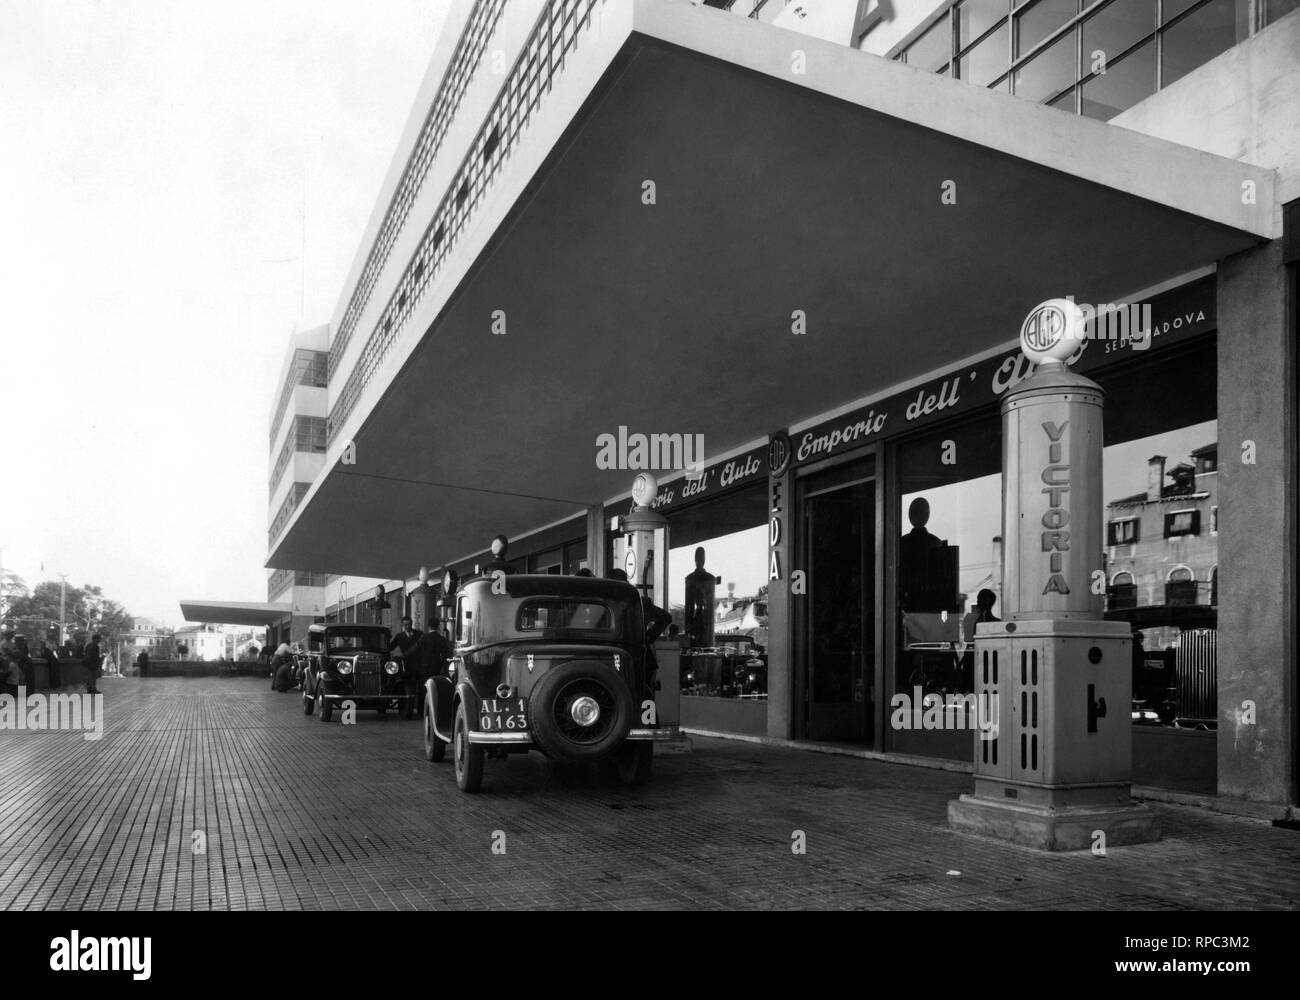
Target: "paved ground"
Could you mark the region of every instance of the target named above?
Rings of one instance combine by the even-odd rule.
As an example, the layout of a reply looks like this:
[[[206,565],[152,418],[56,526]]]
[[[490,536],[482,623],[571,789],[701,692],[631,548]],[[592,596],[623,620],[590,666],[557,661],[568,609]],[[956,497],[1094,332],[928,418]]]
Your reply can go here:
[[[106,679],[105,737],[88,743],[77,732],[0,732],[0,908],[181,909],[652,908],[1095,909],[1296,908],[1300,903],[1300,833],[1182,806],[1157,806],[1166,834],[1158,845],[1111,849],[1107,857],[1056,855],[955,835],[945,825],[946,803],[971,785],[967,775],[720,740],[696,739],[693,753],[659,756],[650,785],[633,791],[605,781],[592,769],[559,768],[535,755],[487,765],[484,793],[469,797],[457,791],[449,764],[431,765],[423,759],[420,724],[362,711],[355,727],[304,716],[297,694],[274,694],[261,679]],[[806,834],[807,854],[792,854],[792,834]],[[206,837],[206,853],[196,853],[196,831]]]

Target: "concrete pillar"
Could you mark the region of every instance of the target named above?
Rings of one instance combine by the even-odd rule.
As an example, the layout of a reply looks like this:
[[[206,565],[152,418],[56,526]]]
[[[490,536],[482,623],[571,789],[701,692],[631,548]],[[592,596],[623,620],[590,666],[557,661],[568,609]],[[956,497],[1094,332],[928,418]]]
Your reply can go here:
[[[588,568],[596,578],[603,578],[606,574],[606,527],[604,506],[598,504],[587,507],[586,527]]]
[[[1288,288],[1280,241],[1236,255],[1218,264],[1218,410],[1220,534],[1219,538],[1218,693],[1218,788],[1219,794],[1275,804],[1294,802],[1295,688],[1296,655],[1292,562],[1296,557],[1293,509],[1296,478],[1294,352],[1287,316]]]

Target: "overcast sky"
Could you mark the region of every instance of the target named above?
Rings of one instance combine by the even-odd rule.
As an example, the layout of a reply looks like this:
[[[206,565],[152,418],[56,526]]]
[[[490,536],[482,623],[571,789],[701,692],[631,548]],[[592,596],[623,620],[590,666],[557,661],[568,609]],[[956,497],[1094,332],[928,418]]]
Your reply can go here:
[[[136,615],[179,624],[179,599],[266,600],[268,425],[272,400],[290,331],[329,322],[435,43],[449,0],[0,0],[0,281],[6,314],[0,327],[0,395],[4,408],[4,488],[0,492],[0,560],[30,585],[66,573],[70,584],[97,584]]]

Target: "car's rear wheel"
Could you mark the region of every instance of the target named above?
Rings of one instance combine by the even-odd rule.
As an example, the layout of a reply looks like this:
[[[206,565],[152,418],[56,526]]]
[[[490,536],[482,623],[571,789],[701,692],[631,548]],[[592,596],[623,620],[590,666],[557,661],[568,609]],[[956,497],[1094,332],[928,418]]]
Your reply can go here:
[[[427,699],[425,704],[424,731],[424,739],[426,759],[431,762],[439,763],[445,759],[446,745],[435,733],[433,725],[433,706]]]
[[[625,785],[633,787],[643,785],[649,777],[653,760],[654,743],[647,741],[626,741],[614,758],[619,779]]]
[[[304,714],[309,716],[313,714],[314,706],[314,699],[309,696],[304,688],[303,696],[302,697]]]
[[[327,723],[331,721],[333,714],[333,704],[325,697],[323,692],[319,692],[319,684],[318,686],[318,698],[320,706],[319,715],[320,720]]]
[[[594,761],[608,756],[620,746],[632,724],[635,710],[631,694],[623,678],[604,664],[574,659],[547,672],[533,689],[528,705],[529,727],[538,746],[552,758],[576,762]]]
[[[485,754],[483,747],[469,743],[469,723],[463,700],[457,707],[453,737],[454,762],[457,784],[462,791],[469,793],[477,792],[481,785]]]

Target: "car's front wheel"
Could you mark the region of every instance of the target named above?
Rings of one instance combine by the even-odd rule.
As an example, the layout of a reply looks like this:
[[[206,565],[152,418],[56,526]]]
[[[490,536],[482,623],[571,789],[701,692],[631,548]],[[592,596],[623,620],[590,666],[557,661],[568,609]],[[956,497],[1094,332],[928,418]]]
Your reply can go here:
[[[317,698],[320,707],[319,714],[320,721],[328,723],[332,720],[333,712],[333,705],[324,695],[321,684],[317,684],[317,689],[318,693]]]
[[[304,714],[309,716],[312,715],[314,708],[314,699],[308,695],[304,685],[304,690],[302,698]]]
[[[471,744],[469,740],[470,727],[464,701],[458,705],[455,720],[453,738],[453,750],[455,770],[458,787],[463,791],[469,793],[477,792],[481,786],[485,755],[484,749],[480,746]]]
[[[431,701],[426,700],[424,722],[424,740],[426,759],[431,762],[438,763],[443,761],[445,757],[446,745],[436,734],[433,727],[433,707]]]

